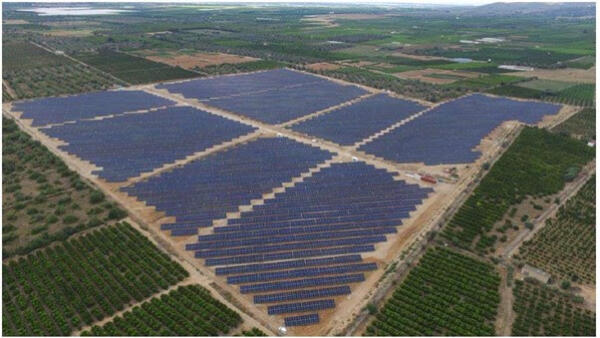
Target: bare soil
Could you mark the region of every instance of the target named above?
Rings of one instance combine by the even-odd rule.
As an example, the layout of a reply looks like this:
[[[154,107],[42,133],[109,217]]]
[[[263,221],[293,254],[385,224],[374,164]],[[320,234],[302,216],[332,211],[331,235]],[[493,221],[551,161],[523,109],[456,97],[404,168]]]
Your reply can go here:
[[[340,66],[340,65],[329,63],[323,62],[319,62],[321,63],[315,63],[306,65],[306,67],[312,70],[335,70],[341,67]]]
[[[427,68],[427,69],[409,71],[398,73],[393,74],[400,78],[417,80],[428,83],[437,84],[447,84],[452,83],[464,78],[477,78],[480,74],[475,72],[455,71],[451,70],[431,69]],[[448,78],[434,77],[430,75],[437,74],[445,75],[449,76]],[[449,78],[451,77],[457,77],[455,78]]]
[[[587,70],[585,69],[566,68],[562,69],[535,69],[532,71],[516,72],[510,73],[511,76],[532,77],[536,77],[540,79],[582,83],[596,83],[596,68],[595,66]]]
[[[151,54],[145,57],[150,60],[176,66],[187,69],[202,68],[208,66],[224,64],[224,63],[233,64],[259,60],[257,58],[221,53],[197,53],[189,54],[181,53],[177,54],[173,53],[169,53],[168,55],[153,55]]]

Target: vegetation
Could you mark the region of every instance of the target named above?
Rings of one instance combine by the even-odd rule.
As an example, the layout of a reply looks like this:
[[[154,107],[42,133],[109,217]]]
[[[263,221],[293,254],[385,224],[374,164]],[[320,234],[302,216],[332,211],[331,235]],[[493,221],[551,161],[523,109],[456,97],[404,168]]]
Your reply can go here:
[[[238,313],[232,310],[211,296],[209,291],[198,285],[181,286],[165,295],[153,299],[135,307],[102,326],[93,326],[90,330],[82,332],[82,336],[215,336],[229,333],[231,329],[239,325],[242,320]]]
[[[267,336],[267,334],[263,332],[263,331],[255,327],[254,327],[250,330],[245,331],[247,330],[242,331],[242,336]]]
[[[236,73],[252,72],[261,70],[265,70],[277,68],[285,66],[285,64],[274,61],[258,60],[248,62],[232,64],[226,63],[218,65],[207,66],[202,68],[196,69],[200,72],[205,73],[211,75],[216,75]]]
[[[562,90],[555,91],[551,90],[542,90],[511,85],[502,86],[491,89],[486,92],[492,93],[491,94],[516,97],[528,99],[536,99],[565,104],[589,107],[594,106],[595,102],[595,85],[591,84],[578,84],[566,88]]]
[[[596,139],[595,127],[596,123],[596,109],[588,108],[580,111],[554,128],[553,129],[554,132],[567,134],[572,137],[586,141]]]
[[[107,223],[111,224],[126,216],[125,212],[109,201],[104,201],[104,195],[83,182],[77,173],[70,170],[63,161],[53,154],[44,146],[19,129],[12,119],[3,118],[2,134],[3,190],[2,200],[3,244],[3,258],[9,257],[16,254],[23,255],[56,241],[63,240],[80,231]]]
[[[574,282],[582,282],[588,284],[595,284],[595,220],[596,198],[595,176],[588,181],[574,197],[567,201],[565,205],[561,206],[556,216],[546,221],[546,225],[529,241],[524,242],[520,249],[519,258],[532,265],[548,272],[560,279],[566,278]]]
[[[74,62],[63,56],[53,54],[30,43],[24,42],[12,42],[4,45],[3,62],[3,80],[12,88],[18,99],[61,95],[107,89],[121,83],[106,75],[93,69]]]
[[[318,73],[324,75],[376,88],[389,90],[405,96],[424,99],[430,101],[435,102],[450,98],[459,96],[466,93],[466,89],[459,87],[445,87],[437,85],[429,84],[415,80],[409,80],[401,79],[391,75],[379,73],[356,67],[345,67],[333,70],[312,71]],[[311,71],[310,69],[305,69]]]
[[[526,126],[516,140],[489,171],[472,194],[451,220],[441,235],[455,245],[462,248],[484,253],[493,248],[498,238],[495,234],[489,235],[495,225],[512,206],[520,203],[528,196],[539,197],[553,194],[561,190],[565,183],[565,174],[570,167],[581,166],[594,158],[594,150],[578,141],[565,136],[551,133],[545,130]]]
[[[139,57],[104,49],[94,53],[83,53],[75,55],[76,58],[84,62],[131,84],[138,84],[195,77],[199,76],[197,73],[191,72],[184,69],[152,61]]]
[[[581,308],[577,303],[573,296],[544,285],[534,280],[528,279],[524,281],[516,280],[513,292],[515,301],[512,309],[517,315],[512,328],[512,336],[595,336],[595,313]]]
[[[72,239],[21,258],[3,264],[3,332],[4,336],[39,336],[44,335],[65,336],[82,327],[111,315],[134,302],[139,302],[159,291],[163,290],[187,277],[187,272],[165,254],[161,252],[146,238],[126,223],[119,223]]]
[[[366,335],[381,336],[436,336],[443,335],[466,336],[494,336],[494,321],[500,299],[498,291],[500,279],[493,266],[444,248],[435,248],[428,251],[395,291],[392,297],[386,303],[366,330]]]

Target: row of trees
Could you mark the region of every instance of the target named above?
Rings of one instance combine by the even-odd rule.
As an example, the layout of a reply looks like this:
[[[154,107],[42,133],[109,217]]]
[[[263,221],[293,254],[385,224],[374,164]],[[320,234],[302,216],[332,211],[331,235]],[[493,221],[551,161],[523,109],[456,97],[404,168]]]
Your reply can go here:
[[[513,309],[517,315],[513,324],[512,331],[512,336],[595,336],[595,313],[582,308],[574,302],[572,296],[544,285],[534,280],[528,279],[524,281],[516,280],[513,290],[515,300]]]
[[[595,213],[596,207],[595,202],[596,198],[595,175],[584,185],[578,193],[559,209],[557,216],[547,221],[545,227],[538,232],[531,241],[526,241],[520,249],[519,258],[534,266],[538,267],[561,279],[568,279],[575,282],[580,281],[591,284],[595,284],[595,273],[596,269],[595,258]]]
[[[122,309],[134,301],[138,302],[186,278],[188,274],[184,269],[155,247],[150,241],[124,222],[86,234],[3,265],[3,317],[3,335],[67,335],[85,325],[89,325]]]
[[[445,248],[435,248],[429,250],[397,289],[367,329],[366,335],[387,336],[416,335],[474,335],[489,336],[494,334],[493,322],[497,313],[497,309],[500,299],[498,291],[500,280],[492,265],[478,261]]]
[[[564,175],[568,168],[575,166],[580,167],[594,158],[594,150],[583,143],[565,136],[552,133],[545,130],[531,127],[526,127],[515,141],[490,170],[473,193],[449,223],[442,236],[449,240],[454,244],[465,249],[473,249],[483,254],[495,245],[496,239],[496,234],[491,233],[495,224],[499,221],[512,205],[520,203],[527,196],[540,197],[556,193],[564,188],[565,180]]]
[[[177,289],[134,308],[123,315],[102,326],[93,326],[91,330],[83,332],[81,336],[215,336],[228,333],[233,328],[237,327],[242,321],[238,313],[232,310],[211,296],[207,290],[198,285],[181,286]]]

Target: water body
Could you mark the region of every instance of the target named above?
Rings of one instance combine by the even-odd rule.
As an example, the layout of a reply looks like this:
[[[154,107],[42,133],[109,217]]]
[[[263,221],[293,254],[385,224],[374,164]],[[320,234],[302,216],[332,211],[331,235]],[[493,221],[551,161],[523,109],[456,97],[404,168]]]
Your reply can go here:
[[[451,61],[459,63],[468,63],[473,61],[472,59],[468,58],[454,58],[450,59]]]
[[[131,10],[115,9],[95,9],[88,7],[36,7],[38,8],[26,9],[22,9],[18,11],[20,11],[37,13],[40,16],[70,16],[93,15],[112,15],[119,14],[123,12],[131,12]]]

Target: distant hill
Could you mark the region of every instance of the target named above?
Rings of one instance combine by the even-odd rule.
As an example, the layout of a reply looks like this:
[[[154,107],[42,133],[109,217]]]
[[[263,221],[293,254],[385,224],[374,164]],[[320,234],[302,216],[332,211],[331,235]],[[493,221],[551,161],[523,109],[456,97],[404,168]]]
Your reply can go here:
[[[528,15],[540,15],[556,17],[595,17],[595,2],[563,3],[545,3],[535,2],[509,3],[499,2],[486,5],[464,9],[460,11],[460,15],[487,16]]]

